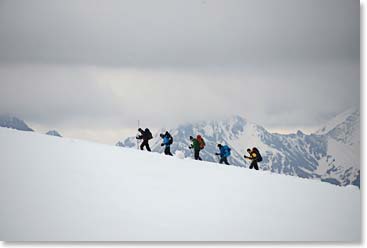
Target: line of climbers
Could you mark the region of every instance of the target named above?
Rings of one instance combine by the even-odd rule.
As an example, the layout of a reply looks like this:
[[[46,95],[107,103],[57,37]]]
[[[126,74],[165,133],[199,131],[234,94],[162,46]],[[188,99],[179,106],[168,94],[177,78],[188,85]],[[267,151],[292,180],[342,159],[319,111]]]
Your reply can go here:
[[[197,137],[190,136],[190,140],[191,144],[189,147],[190,151],[192,148],[194,152],[194,160],[203,160],[200,156],[200,152],[205,148],[206,144],[204,140],[201,135],[197,135]],[[259,169],[258,163],[263,161],[261,154],[255,146],[253,149],[247,149],[249,156],[244,155],[244,159],[249,159],[251,162],[250,169],[260,170]],[[147,128],[144,130],[140,128],[138,130],[140,134],[136,137],[137,140],[141,140],[143,141],[140,146],[140,150],[144,150],[144,146],[147,151],[151,152],[149,144],[149,140],[153,139],[153,136],[150,130]],[[219,144],[217,145],[219,152],[214,154],[220,157],[219,163],[229,165],[228,159],[231,155],[231,148],[226,145]],[[167,131],[159,135],[162,139],[161,147],[165,146],[164,154],[166,155],[173,156],[171,152],[170,148],[173,143],[173,138],[171,134]]]

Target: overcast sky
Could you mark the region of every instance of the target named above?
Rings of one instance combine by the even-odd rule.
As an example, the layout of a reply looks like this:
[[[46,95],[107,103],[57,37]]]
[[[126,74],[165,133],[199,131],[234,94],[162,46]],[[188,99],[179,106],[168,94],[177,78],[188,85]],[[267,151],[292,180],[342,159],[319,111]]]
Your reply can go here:
[[[359,19],[360,9],[358,0],[200,0],[115,1],[69,0],[62,1],[44,0],[0,0],[0,112],[19,116],[41,132],[56,128],[66,136],[90,139],[113,144],[122,136],[135,134],[136,123],[139,118],[145,126],[170,128],[180,123],[201,120],[224,118],[236,113],[273,131],[290,132],[299,129],[310,131],[321,125],[334,115],[354,106],[359,106],[360,74],[360,48]]]

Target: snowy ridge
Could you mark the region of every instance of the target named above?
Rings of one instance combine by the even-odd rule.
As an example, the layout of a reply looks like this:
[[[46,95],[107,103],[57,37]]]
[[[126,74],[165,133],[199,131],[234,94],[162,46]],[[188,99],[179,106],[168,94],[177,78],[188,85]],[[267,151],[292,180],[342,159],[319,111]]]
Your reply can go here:
[[[328,152],[327,156],[319,161],[320,163],[319,171],[321,170],[325,173],[321,173],[323,180],[334,182],[343,182],[342,185],[352,184],[360,186],[360,109],[351,109],[337,116],[333,119],[323,128],[317,133],[324,133],[324,136],[328,143]]]
[[[173,151],[182,151],[186,157],[192,157],[192,152],[188,149],[189,143],[189,136],[202,135],[208,144],[201,154],[203,159],[210,162],[218,162],[218,157],[214,155],[217,151],[216,145],[220,143],[229,145],[232,149],[232,155],[229,161],[233,166],[248,167],[250,163],[243,158],[247,148],[258,147],[263,156],[264,161],[260,164],[261,170],[268,170],[276,173],[320,180],[334,184],[345,186],[351,184],[359,186],[360,162],[359,156],[360,152],[360,139],[359,110],[351,110],[331,120],[322,130],[326,133],[320,131],[315,134],[307,135],[300,131],[295,134],[286,135],[270,133],[264,128],[241,117],[235,116],[227,120],[202,122],[183,125],[173,129],[169,130],[174,138]],[[136,147],[136,138],[130,137],[118,143],[117,146],[128,147]],[[160,145],[161,141],[157,133],[152,143],[152,151],[161,153],[162,149]]]
[[[58,131],[54,130],[51,130],[47,132],[46,135],[58,137],[62,137],[62,136]]]
[[[334,117],[321,128],[317,131],[316,130],[316,134],[321,135],[322,135],[326,134],[330,132],[334,129],[337,128],[345,123],[347,123],[351,121],[355,118],[358,118],[360,115],[360,110],[357,108],[351,108],[339,114]]]
[[[261,171],[252,171],[248,169],[170,157],[155,153],[150,153],[66,138],[58,139],[40,134],[0,128],[0,144],[2,151],[0,158],[0,193],[2,200],[0,211],[0,240],[9,241],[56,241],[60,240],[79,241],[279,241],[361,241],[361,212],[360,191],[355,186],[339,187],[314,180],[308,180]],[[242,133],[239,128],[238,137]]]
[[[2,127],[14,129],[22,131],[33,131],[24,121],[12,116],[8,115],[0,115],[0,127]]]

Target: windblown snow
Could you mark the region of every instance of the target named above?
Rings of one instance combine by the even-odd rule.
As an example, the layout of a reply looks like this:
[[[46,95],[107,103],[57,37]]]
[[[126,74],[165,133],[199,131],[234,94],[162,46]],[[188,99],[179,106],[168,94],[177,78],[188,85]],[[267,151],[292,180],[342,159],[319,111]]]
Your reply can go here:
[[[7,241],[58,241],[62,240],[75,241],[360,241],[361,227],[360,190],[354,186],[341,187],[314,180],[276,174],[266,171],[252,171],[245,168],[224,166],[217,164],[165,156],[157,153],[151,153],[76,140],[0,128],[0,144],[1,148],[0,165],[0,239]],[[179,152],[181,158],[184,154]]]

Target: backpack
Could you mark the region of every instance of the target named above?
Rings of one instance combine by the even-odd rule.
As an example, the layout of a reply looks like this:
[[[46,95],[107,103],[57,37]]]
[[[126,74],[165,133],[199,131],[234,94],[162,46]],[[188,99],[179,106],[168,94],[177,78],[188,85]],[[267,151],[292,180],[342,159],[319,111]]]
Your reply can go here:
[[[253,149],[256,154],[257,160],[257,162],[262,162],[263,160],[263,159],[260,153],[257,148],[255,148]]]
[[[149,140],[153,139],[153,136],[150,130],[147,128],[145,131],[148,141]]]
[[[224,148],[224,153],[225,157],[229,157],[231,154],[231,148],[230,148],[226,145],[222,148]]]
[[[199,144],[200,149],[204,149],[206,145],[204,140],[201,135],[198,135],[197,138],[197,140]]]

